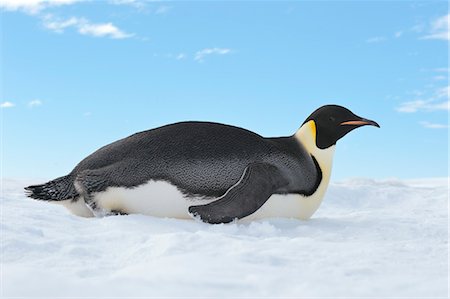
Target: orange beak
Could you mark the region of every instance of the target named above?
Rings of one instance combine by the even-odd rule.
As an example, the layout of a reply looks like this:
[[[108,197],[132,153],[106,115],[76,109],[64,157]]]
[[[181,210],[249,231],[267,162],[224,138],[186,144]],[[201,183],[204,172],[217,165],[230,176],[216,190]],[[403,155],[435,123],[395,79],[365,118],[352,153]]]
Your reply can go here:
[[[358,126],[371,125],[380,128],[379,124],[374,121],[362,118],[360,120],[356,120],[346,121],[339,124],[342,125],[351,125]]]

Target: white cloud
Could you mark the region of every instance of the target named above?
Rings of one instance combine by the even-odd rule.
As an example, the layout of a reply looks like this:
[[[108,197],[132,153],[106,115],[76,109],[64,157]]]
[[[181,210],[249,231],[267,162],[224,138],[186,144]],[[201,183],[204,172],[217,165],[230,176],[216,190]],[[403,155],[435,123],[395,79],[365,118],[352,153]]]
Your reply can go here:
[[[417,24],[412,27],[411,26],[411,31],[418,33],[420,33],[424,31],[425,30],[425,26],[424,23],[420,23],[418,24]]]
[[[88,19],[72,17],[68,19],[64,20],[56,18],[52,15],[46,15],[43,19],[43,23],[44,27],[55,32],[60,33],[64,32],[65,28],[74,27],[80,34],[93,36],[96,37],[109,37],[115,39],[121,39],[128,38],[134,36],[134,34],[130,34],[123,31],[111,23],[104,23],[94,24],[87,20]]]
[[[436,72],[447,72],[447,74],[450,70],[449,68],[437,68],[433,70]]]
[[[214,54],[219,55],[223,55],[231,53],[231,49],[225,48],[206,48],[196,52],[196,54],[194,60],[198,61],[200,62],[204,60],[205,56]]]
[[[181,53],[177,55],[176,58],[178,60],[180,60],[186,58],[186,54],[182,53]]]
[[[423,127],[433,129],[447,129],[448,127],[448,125],[442,124],[433,123],[425,121],[420,122],[420,123]]]
[[[36,14],[48,7],[55,6],[68,5],[73,4],[77,2],[86,1],[84,0],[0,0],[0,8],[12,11],[20,10],[30,14]]]
[[[394,36],[397,38],[401,37],[403,35],[403,31],[398,31],[396,32],[395,32]]]
[[[170,9],[173,7],[162,5],[164,6],[160,6],[155,10],[155,14],[165,14],[170,11]]]
[[[450,99],[449,92],[450,94],[450,86],[445,86],[447,87],[443,87],[436,90],[436,95],[440,98],[445,98]]]
[[[121,39],[128,38],[134,36],[134,34],[130,34],[126,33],[115,26],[111,23],[96,24],[86,23],[81,23],[78,27],[78,31],[80,34],[89,35],[97,37],[109,37],[115,39]]]
[[[382,42],[386,40],[386,38],[382,36],[375,36],[377,37],[372,37],[366,40],[366,43],[378,43]]]
[[[441,102],[437,103],[432,100],[415,100],[413,101],[405,102],[400,105],[397,109],[397,111],[405,113],[412,113],[423,110],[428,111],[449,110],[449,101]]]
[[[419,110],[429,108],[429,106],[427,106],[431,103],[429,101],[421,100],[413,100],[415,101],[410,101],[399,104],[401,105],[395,109],[399,112],[408,113],[413,113],[418,111]]]
[[[136,7],[136,6],[140,6],[145,5],[145,1],[141,0],[109,0],[108,2],[115,5],[128,5]]]
[[[431,23],[431,27],[429,31],[429,34],[421,38],[426,39],[433,39],[446,40],[450,40],[450,35],[449,31],[450,25],[450,14],[446,15],[438,18]]]
[[[11,108],[15,106],[15,104],[11,102],[7,101],[4,101],[6,102],[2,102],[0,105],[0,108]]]
[[[397,111],[407,113],[413,113],[419,111],[430,111],[449,110],[450,105],[450,101],[449,100],[441,102],[435,102],[437,101],[430,99],[432,100],[416,100],[402,103],[397,109]]]
[[[110,0],[109,3],[115,5],[127,5],[132,7],[138,10],[139,11],[143,12],[147,10],[147,7],[146,2],[148,1],[140,0]]]
[[[126,33],[114,25],[110,22],[106,23],[90,23],[87,19],[83,18],[72,17],[67,19],[63,19],[56,17],[51,14],[44,14],[40,12],[49,6],[67,5],[89,0],[0,0],[0,8],[13,11],[18,10],[33,14],[37,14],[38,17],[42,19],[43,26],[48,29],[61,34],[66,29],[71,27],[75,28],[80,34],[98,37],[109,37],[115,39],[122,39],[134,36],[134,34]],[[137,3],[139,1],[130,1],[127,2]]]
[[[433,96],[429,98],[425,99],[418,99],[402,103],[400,105],[396,110],[403,113],[412,113],[420,111],[429,111],[427,112],[436,111],[449,111],[450,107],[449,86],[439,88],[435,90]]]
[[[31,108],[38,107],[36,106],[41,106],[43,104],[42,101],[41,101],[37,99],[35,100],[33,100],[28,103],[28,107]]]
[[[152,13],[158,15],[160,15],[168,13],[172,8],[172,6],[165,5],[161,5],[156,7],[156,3],[160,3],[164,1],[154,0],[110,0],[108,1],[110,4],[117,5],[125,5],[134,8],[140,12],[145,13]],[[151,7],[149,5],[150,2],[155,3],[155,6]]]
[[[437,75],[439,76],[435,76],[434,75],[433,80],[438,81],[442,81],[447,79],[447,77],[445,76]]]
[[[43,23],[44,27],[58,33],[62,33],[67,27],[76,26],[80,21],[80,19],[73,17],[70,18],[66,20],[55,20],[55,18],[51,15],[47,15],[43,17],[44,22]]]
[[[109,3],[116,5],[132,5],[136,3],[141,3],[141,1],[137,0],[110,0]]]

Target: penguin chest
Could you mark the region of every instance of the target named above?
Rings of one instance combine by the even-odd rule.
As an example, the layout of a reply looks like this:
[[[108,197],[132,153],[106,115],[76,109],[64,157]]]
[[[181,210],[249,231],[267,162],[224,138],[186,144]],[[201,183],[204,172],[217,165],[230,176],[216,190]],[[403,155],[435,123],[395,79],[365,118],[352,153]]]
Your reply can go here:
[[[293,218],[298,218],[302,211],[302,201],[304,197],[298,194],[290,194],[282,195],[274,194],[266,201],[262,207],[252,214],[242,219],[245,221],[257,220],[259,219],[280,217]]]
[[[254,213],[242,219],[245,220],[255,220],[260,219],[281,217],[288,218],[295,218],[303,220],[309,219],[316,211],[322,202],[324,193],[317,192],[312,195],[307,197],[299,194],[289,194],[283,195],[273,194],[263,206]]]
[[[159,217],[169,217],[185,219],[192,218],[188,212],[188,207],[192,205],[206,204],[212,201],[211,199],[197,198],[186,197],[176,186],[164,181],[150,181],[145,184],[133,188],[117,187],[108,187],[105,191],[93,194],[93,200],[101,214],[105,215],[113,211],[129,214],[141,214]]]

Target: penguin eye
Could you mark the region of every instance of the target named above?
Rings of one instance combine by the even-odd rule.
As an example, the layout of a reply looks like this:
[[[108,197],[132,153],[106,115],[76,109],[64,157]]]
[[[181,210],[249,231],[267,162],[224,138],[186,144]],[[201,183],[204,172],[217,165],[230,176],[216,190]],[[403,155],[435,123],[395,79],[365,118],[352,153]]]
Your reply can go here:
[[[336,121],[335,117],[331,116],[330,115],[329,119],[331,122],[335,122]]]

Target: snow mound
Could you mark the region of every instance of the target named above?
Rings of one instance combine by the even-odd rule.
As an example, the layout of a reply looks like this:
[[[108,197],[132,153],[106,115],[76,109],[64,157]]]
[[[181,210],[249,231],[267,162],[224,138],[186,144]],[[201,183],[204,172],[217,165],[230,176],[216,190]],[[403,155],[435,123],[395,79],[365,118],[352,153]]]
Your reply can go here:
[[[1,201],[2,297],[151,297],[362,297],[446,297],[448,293],[448,179],[406,180],[391,179],[387,180],[353,179],[331,184],[323,204],[311,220],[277,219],[221,225],[208,225],[197,221],[155,218],[147,216],[135,215],[100,218],[81,218],[70,214],[61,206],[30,200],[23,195],[23,187],[34,182],[4,179]]]

